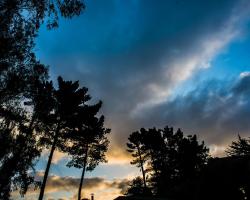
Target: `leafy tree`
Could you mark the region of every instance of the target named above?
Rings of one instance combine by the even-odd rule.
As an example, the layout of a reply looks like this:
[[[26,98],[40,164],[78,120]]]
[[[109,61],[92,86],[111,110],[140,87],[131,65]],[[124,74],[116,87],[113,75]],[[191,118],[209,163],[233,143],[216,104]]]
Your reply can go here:
[[[109,142],[107,138],[107,135],[111,130],[104,127],[104,116],[99,117],[99,118],[95,116],[99,110],[101,106],[101,101],[98,104],[90,106],[86,105],[80,109],[79,114],[74,121],[76,122],[76,128],[69,134],[71,144],[69,148],[69,153],[73,159],[66,165],[69,167],[74,167],[82,169],[82,173],[79,186],[78,195],[78,200],[81,200],[81,194],[84,177],[86,170],[91,171],[101,162],[106,162],[105,157],[105,152],[107,151]]]
[[[128,149],[127,150],[130,154],[131,152],[132,157],[134,157],[134,160],[132,161],[131,162],[132,165],[135,165],[141,169],[143,180],[143,185],[145,189],[147,187],[146,182],[146,173],[144,167],[145,164],[147,160],[147,153],[145,150],[143,142],[143,129],[141,129],[141,132],[134,132],[129,136],[127,146]]]
[[[228,155],[229,156],[250,156],[250,139],[248,138],[243,138],[239,135],[238,134],[238,139],[237,141],[233,141],[229,147],[226,151],[226,152]]]

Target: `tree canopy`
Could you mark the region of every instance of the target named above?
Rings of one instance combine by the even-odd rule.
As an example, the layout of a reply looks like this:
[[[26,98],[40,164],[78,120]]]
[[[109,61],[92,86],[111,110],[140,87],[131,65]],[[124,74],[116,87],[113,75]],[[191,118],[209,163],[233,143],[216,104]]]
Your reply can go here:
[[[195,135],[184,136],[183,132],[179,128],[175,133],[173,128],[166,127],[163,129],[155,129],[157,128],[146,129],[142,128],[139,132],[135,132],[130,135],[129,138],[130,143],[128,143],[129,150],[136,159],[131,162],[141,168],[141,163],[146,162],[146,170],[149,174],[149,185],[155,194],[163,196],[169,195],[180,183],[196,177],[206,163],[209,157],[208,153],[208,149],[203,142],[199,143]],[[145,160],[140,159],[140,154],[138,154],[138,147],[143,153]]]
[[[238,139],[237,141],[233,141],[229,147],[226,151],[226,153],[230,156],[250,156],[250,138],[243,138],[239,135],[238,134]]]

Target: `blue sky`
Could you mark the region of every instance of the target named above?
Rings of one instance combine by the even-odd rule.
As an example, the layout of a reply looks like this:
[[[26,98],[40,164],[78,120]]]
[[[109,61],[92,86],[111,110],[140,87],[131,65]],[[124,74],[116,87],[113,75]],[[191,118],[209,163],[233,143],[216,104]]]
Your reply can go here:
[[[99,196],[109,189],[110,183],[104,181],[124,180],[139,174],[139,170],[129,164],[129,158],[126,152],[126,139],[131,132],[142,127],[162,127],[166,125],[182,128],[186,134],[197,134],[210,148],[213,155],[222,155],[228,143],[234,139],[239,132],[245,136],[249,135],[250,127],[247,120],[250,116],[250,84],[250,20],[250,3],[246,0],[209,0],[205,1],[195,0],[186,1],[182,0],[129,0],[125,1],[119,0],[86,0],[86,9],[82,15],[71,20],[60,19],[59,28],[49,31],[42,27],[37,38],[35,50],[40,61],[50,66],[51,79],[55,80],[58,75],[62,75],[66,79],[79,80],[82,86],[88,87],[94,102],[100,99],[104,102],[102,112],[106,118],[106,125],[112,129],[110,149],[107,156],[110,162],[100,166],[93,172],[88,174],[87,178],[100,177],[105,179],[102,183],[106,187],[100,187]],[[65,156],[57,153],[57,160],[51,170],[51,175],[62,177],[68,176],[78,178],[79,170],[65,168]],[[70,194],[66,193],[61,190],[47,195],[70,199]],[[46,160],[46,155],[37,163],[37,168],[40,172],[45,168]],[[115,184],[106,200],[118,194],[121,188],[117,189]]]

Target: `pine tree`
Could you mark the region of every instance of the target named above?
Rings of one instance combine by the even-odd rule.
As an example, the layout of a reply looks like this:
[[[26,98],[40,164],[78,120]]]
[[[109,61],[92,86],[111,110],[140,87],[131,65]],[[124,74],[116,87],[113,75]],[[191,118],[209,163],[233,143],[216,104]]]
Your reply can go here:
[[[63,77],[58,77],[58,89],[53,91],[54,105],[49,109],[52,109],[48,112],[48,116],[45,116],[43,119],[47,127],[47,131],[42,138],[41,143],[47,146],[51,146],[51,148],[43,180],[40,191],[39,200],[43,199],[44,192],[54,152],[57,149],[63,152],[66,150],[67,146],[68,136],[67,138],[67,133],[74,128],[72,122],[80,108],[91,98],[87,93],[88,90],[85,87],[79,88],[79,82],[65,81],[61,78]],[[88,113],[85,114],[88,115]]]
[[[146,173],[144,167],[144,166],[147,161],[147,153],[145,150],[145,148],[143,142],[143,129],[141,129],[141,132],[134,132],[129,136],[127,146],[128,149],[126,150],[131,154],[134,159],[131,163],[133,165],[135,165],[140,168],[140,169],[142,173],[144,189],[145,188],[147,187],[146,180]]]
[[[67,165],[69,167],[74,167],[82,169],[82,173],[79,186],[78,195],[78,200],[81,200],[81,194],[85,172],[86,170],[91,171],[101,162],[106,162],[105,155],[106,150],[107,152],[109,142],[107,138],[107,134],[111,131],[104,127],[104,117],[102,116],[98,118],[96,115],[99,110],[101,106],[101,101],[98,104],[90,106],[86,105],[80,109],[79,114],[74,121],[76,122],[76,128],[69,134],[71,144],[72,144],[69,148],[69,153],[72,159]]]
[[[228,155],[229,156],[250,156],[250,139],[248,138],[243,138],[239,135],[238,134],[238,139],[237,141],[233,141],[229,147],[226,151],[226,152]]]

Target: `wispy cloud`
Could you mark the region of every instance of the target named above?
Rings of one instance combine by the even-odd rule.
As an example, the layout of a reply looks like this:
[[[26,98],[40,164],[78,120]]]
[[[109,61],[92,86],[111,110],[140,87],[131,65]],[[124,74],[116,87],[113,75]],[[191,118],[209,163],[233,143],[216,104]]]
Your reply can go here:
[[[52,162],[54,164],[59,164],[57,163],[63,159],[67,159],[68,158],[67,154],[64,153],[59,151],[55,150],[53,155]],[[41,159],[42,159],[46,161],[48,159],[50,151],[50,149],[46,149],[42,152]]]

